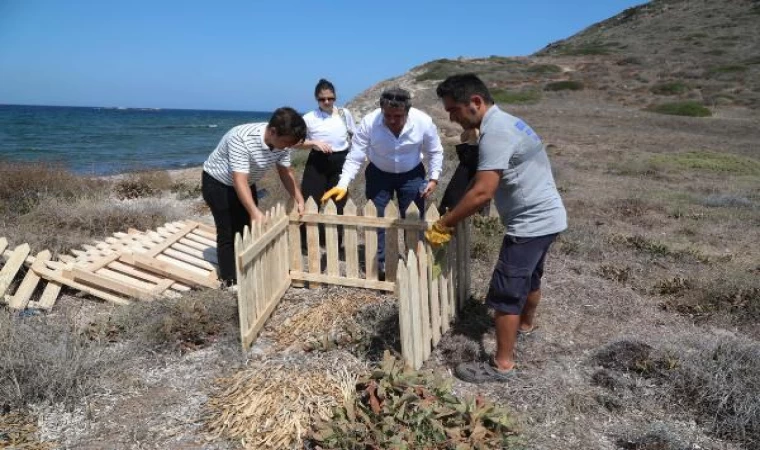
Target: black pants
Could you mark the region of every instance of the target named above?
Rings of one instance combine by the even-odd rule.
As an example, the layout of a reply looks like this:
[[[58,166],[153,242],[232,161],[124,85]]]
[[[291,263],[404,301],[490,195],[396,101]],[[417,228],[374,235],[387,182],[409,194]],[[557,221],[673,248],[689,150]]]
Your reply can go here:
[[[469,188],[477,172],[479,157],[477,145],[464,144],[460,144],[455,147],[460,161],[444,192],[439,208],[439,213],[444,214],[447,210],[451,211],[463,197]],[[489,210],[490,202],[481,209],[481,214],[487,215]]]
[[[251,221],[250,216],[240,201],[233,187],[223,184],[204,171],[202,175],[202,197],[209,207],[213,216],[217,232],[217,253],[220,279],[228,285],[237,283],[237,279],[234,249],[234,240],[236,233],[242,233],[246,225],[250,227]],[[254,201],[258,205],[256,185],[252,183],[251,188]]]
[[[317,150],[311,150],[304,169],[301,186],[302,195],[306,201],[311,196],[319,206],[321,198],[327,190],[337,185],[348,151],[337,152],[328,154]],[[347,196],[342,200],[336,203],[338,214],[342,214],[346,202],[348,198]],[[319,229],[319,236],[320,242],[325,243],[324,226],[320,224]],[[305,227],[301,226],[302,245],[305,249],[306,241],[306,234]],[[339,241],[342,241],[342,227],[338,227],[339,233]]]

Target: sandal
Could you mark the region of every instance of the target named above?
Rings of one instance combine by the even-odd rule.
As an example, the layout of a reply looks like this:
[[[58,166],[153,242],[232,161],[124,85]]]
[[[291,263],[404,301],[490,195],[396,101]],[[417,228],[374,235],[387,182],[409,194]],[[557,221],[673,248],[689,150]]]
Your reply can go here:
[[[515,367],[507,371],[503,371],[496,368],[491,362],[475,362],[461,363],[457,365],[454,372],[456,377],[466,382],[473,383],[500,382],[504,382],[515,376],[517,371]]]
[[[518,334],[517,332],[518,339],[526,339],[535,336],[535,334],[537,334],[538,329],[538,325],[534,325],[530,330],[522,330],[518,329]]]

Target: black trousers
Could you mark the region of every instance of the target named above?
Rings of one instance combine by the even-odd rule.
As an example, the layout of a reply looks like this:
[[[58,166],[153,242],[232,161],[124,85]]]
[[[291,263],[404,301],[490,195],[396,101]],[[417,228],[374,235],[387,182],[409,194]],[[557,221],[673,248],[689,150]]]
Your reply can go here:
[[[237,233],[242,233],[245,227],[251,225],[251,220],[247,211],[240,201],[233,187],[223,184],[204,171],[202,175],[202,197],[209,207],[213,216],[217,232],[217,254],[220,279],[228,285],[237,283],[237,279],[234,249],[234,240]],[[251,184],[251,189],[254,201],[258,205],[257,190],[255,184]]]
[[[327,190],[337,185],[348,151],[337,152],[328,154],[317,150],[312,150],[309,155],[303,173],[301,187],[302,195],[306,201],[311,196],[319,206],[321,198]],[[343,200],[336,202],[337,210],[338,214],[342,214],[348,197],[347,195]],[[320,242],[325,243],[324,226],[319,225],[319,234]],[[302,245],[305,249],[306,241],[306,234],[305,227],[301,226]],[[339,231],[339,241],[342,242],[342,227],[338,227]]]
[[[451,211],[463,197],[469,188],[477,172],[479,157],[477,145],[464,144],[460,144],[455,147],[460,161],[444,192],[439,208],[439,213],[444,214],[447,210]],[[484,210],[487,213],[490,204],[486,204],[481,211],[482,215]]]

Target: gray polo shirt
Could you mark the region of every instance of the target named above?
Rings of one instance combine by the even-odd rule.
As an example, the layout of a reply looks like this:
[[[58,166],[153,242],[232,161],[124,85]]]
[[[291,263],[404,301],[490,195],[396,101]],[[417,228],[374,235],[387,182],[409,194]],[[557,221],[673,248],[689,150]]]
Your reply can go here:
[[[541,139],[524,121],[501,110],[498,106],[494,105],[486,113],[480,126],[479,157],[478,170],[502,170],[502,177],[495,196],[496,207],[507,230],[508,235],[519,237],[537,237],[561,232],[567,228],[566,212],[554,181],[548,157]]]

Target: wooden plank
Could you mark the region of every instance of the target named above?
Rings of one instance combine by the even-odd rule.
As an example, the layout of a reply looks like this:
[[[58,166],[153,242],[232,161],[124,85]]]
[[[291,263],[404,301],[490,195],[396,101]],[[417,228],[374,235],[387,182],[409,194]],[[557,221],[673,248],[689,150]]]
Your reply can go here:
[[[365,248],[365,278],[370,281],[374,280],[378,280],[377,253],[377,242],[378,244],[377,229],[365,226],[364,228]],[[365,205],[363,214],[365,218],[375,218],[377,215],[377,211],[376,207],[372,201],[368,201]]]
[[[359,272],[358,244],[357,227],[353,219],[356,217],[357,208],[352,200],[349,198],[344,207],[345,224],[343,225],[344,241],[344,250],[346,262],[346,276],[349,278],[359,278]]]
[[[9,302],[9,308],[16,309],[22,310],[26,308],[33,293],[41,279],[38,274],[32,270],[28,270],[22,282]],[[51,260],[51,254],[49,250],[44,250],[35,255],[35,262],[32,264],[44,265],[44,261]]]
[[[197,226],[197,224],[192,223],[187,225],[186,225],[179,231],[175,233],[172,237],[168,237],[165,241],[157,245],[146,252],[146,256],[154,257],[158,255],[173,244],[178,241],[182,238],[187,234],[193,231]]]
[[[167,292],[170,288],[174,281],[170,279],[166,279],[153,286],[152,293],[156,295],[167,296],[168,292]],[[179,294],[173,293],[176,297]]]
[[[95,272],[100,269],[107,266],[111,263],[115,261],[121,256],[120,253],[115,252],[111,254],[91,263],[87,266],[87,270],[92,271],[90,272]]]
[[[327,269],[327,274],[331,276],[339,276],[339,262],[338,239],[337,225],[333,224],[325,224],[325,241]],[[331,198],[324,207],[323,212],[326,217],[331,216],[337,216],[337,207]]]
[[[199,268],[212,271],[216,271],[217,267],[207,261],[177,250],[173,248],[168,249],[164,250],[163,254],[176,259],[192,265]]]
[[[431,330],[430,315],[428,269],[428,261],[427,254],[424,243],[420,240],[417,240],[417,245],[416,254],[418,255],[420,304],[420,324],[422,348],[422,357],[423,361],[427,359],[432,351],[431,344]]]
[[[147,300],[154,297],[150,292],[137,287],[132,284],[128,284],[110,277],[85,271],[78,268],[74,268],[69,271],[64,271],[64,277],[73,279],[74,281],[94,285],[102,290],[111,291],[142,300]]]
[[[302,271],[302,248],[300,228],[299,216],[296,204],[293,200],[290,200],[289,207],[289,221],[288,238],[289,242],[288,244],[290,265],[290,269],[297,271]],[[298,287],[303,287],[304,283],[300,281],[294,282],[293,281],[293,286]]]
[[[37,309],[50,310],[54,305],[62,288],[62,284],[55,281],[48,281],[48,282],[35,306]]]
[[[30,247],[27,243],[19,245],[15,248],[0,272],[0,298],[1,300],[10,286],[19,269],[23,266],[26,259],[30,252]]]
[[[116,261],[108,265],[109,269],[124,273],[133,277],[147,281],[155,284],[159,284],[166,281],[172,281],[170,288],[179,292],[186,292],[192,289],[191,288],[170,278],[160,277],[155,275],[148,271],[139,269],[123,263],[119,261]]]
[[[246,283],[247,272],[244,267],[236,263],[236,276],[238,284],[237,299],[238,297],[238,311],[241,345],[245,352],[246,348],[244,337],[249,327],[248,322],[249,297],[247,289],[243,289]],[[243,238],[248,230],[246,229],[241,237],[240,233],[235,235],[234,242],[234,250],[236,255],[239,255],[243,249]]]
[[[327,275],[315,274],[308,272],[300,272],[290,270],[290,278],[293,280],[299,280],[311,282],[320,282],[334,285],[381,290],[391,292],[395,291],[395,283],[384,281],[348,278],[344,277],[334,277]]]
[[[189,272],[195,273],[200,276],[208,276],[209,271],[200,268],[184,262],[172,257],[170,257],[164,254],[159,254],[153,259],[160,261],[166,262],[175,266],[183,269]]]
[[[102,290],[86,285],[82,284],[70,279],[65,278],[61,272],[54,271],[46,267],[32,268],[39,276],[49,281],[53,281],[91,295],[118,305],[128,305],[132,303],[128,300],[124,299]]]
[[[289,222],[287,217],[283,217],[271,224],[269,229],[260,236],[256,238],[254,243],[250,246],[244,249],[241,255],[239,255],[239,259],[246,263],[256,257],[260,251],[268,245],[280,234],[285,233]]]
[[[409,283],[410,274],[408,272],[408,268],[404,262],[399,260],[397,262],[398,288],[397,295],[399,299],[399,323],[401,347],[401,351],[404,362],[407,367],[415,370],[414,349],[411,318],[411,303],[412,301]]]
[[[441,310],[441,333],[444,334],[450,329],[450,305],[448,291],[449,285],[446,272],[442,271],[442,272],[438,279],[439,285],[439,294]]]
[[[465,295],[465,301],[468,301],[471,295],[471,265],[470,263],[471,259],[470,254],[471,256],[471,218],[469,217],[465,219],[465,232],[464,234],[466,242],[464,247],[465,249],[466,261],[464,273]]]
[[[453,262],[454,252],[447,252],[448,261],[447,266],[447,282],[448,306],[449,304],[448,311],[447,324],[451,324],[454,320],[457,314],[456,295],[454,280],[454,260]]]
[[[165,261],[151,258],[141,254],[132,254],[123,256],[123,261],[136,267],[154,272],[192,286],[201,286],[215,289],[219,287],[218,281],[214,281],[205,276],[189,271]]]
[[[428,263],[428,276],[430,303],[431,344],[434,348],[440,340],[441,336],[441,303],[439,290],[440,286],[439,276],[434,278],[433,271],[434,261],[432,247],[425,240],[424,245],[427,256]],[[434,205],[430,205],[425,213],[425,219],[427,223],[435,223],[440,217],[437,207]]]
[[[205,255],[207,251],[210,254],[216,255],[216,249],[209,246],[188,238],[189,235],[186,235],[186,237],[179,240],[177,244],[180,244],[201,252]]]
[[[214,240],[212,240],[198,234],[196,234],[198,230],[195,230],[187,235],[186,234],[186,238],[194,241],[206,246],[216,249],[217,247],[217,242]]]
[[[196,223],[198,229],[196,233],[201,235],[206,236],[210,239],[215,240],[216,238],[216,227],[202,223]]]
[[[456,227],[457,238],[456,241],[456,277],[457,297],[457,311],[461,311],[464,305],[465,299],[465,290],[464,275],[465,269],[469,256],[465,254],[465,231],[464,222],[460,221]]]
[[[408,280],[410,295],[410,316],[413,347],[414,370],[418,370],[422,365],[423,361],[423,343],[422,330],[420,286],[418,263],[414,250],[408,250],[406,265],[408,272]]]
[[[257,294],[257,319],[258,317],[258,313],[265,310],[267,305],[266,278],[264,273],[264,269],[267,261],[265,260],[264,255],[260,253],[259,257],[255,259],[255,276],[253,289]],[[254,232],[252,234],[253,244],[260,240],[265,231],[261,222],[255,222],[253,225]]]
[[[412,221],[400,218],[392,219],[385,217],[368,217],[365,213],[365,217],[359,216],[356,219],[356,225],[360,226],[378,228],[397,228],[418,230],[423,231],[427,228],[427,224],[416,221]],[[311,224],[329,224],[342,225],[344,220],[342,216],[328,217],[315,213],[305,213],[299,219],[300,222]]]
[[[4,237],[0,237],[0,253],[3,253],[6,249],[8,245],[7,239]]]
[[[385,237],[385,271],[386,269],[385,276],[386,281],[394,282],[396,279],[396,271],[398,267],[399,251],[399,229],[396,227],[391,227],[386,230]],[[399,211],[394,201],[391,201],[387,206],[385,210],[385,217],[394,220],[399,217]]]
[[[134,278],[119,272],[111,270],[107,268],[103,268],[94,273],[98,275],[124,284],[147,292],[152,292],[156,286],[155,284],[146,282],[142,280]]]
[[[286,279],[279,282],[281,283],[272,297],[274,299],[269,304],[264,311],[261,311],[255,323],[254,322],[243,337],[243,348],[247,350],[254,341],[268,319],[291,284],[289,279]]]
[[[407,250],[417,250],[417,244],[420,240],[420,230],[404,229],[404,240]],[[407,209],[405,216],[406,220],[416,221],[422,223],[421,221],[420,212],[416,204],[412,202]]]
[[[309,272],[315,274],[321,274],[321,253],[319,243],[318,227],[316,223],[306,223],[307,245],[307,253]],[[317,206],[313,198],[309,198],[305,206],[305,214],[317,214]],[[320,286],[319,283],[313,282],[315,283],[309,283],[309,288],[316,288]]]

